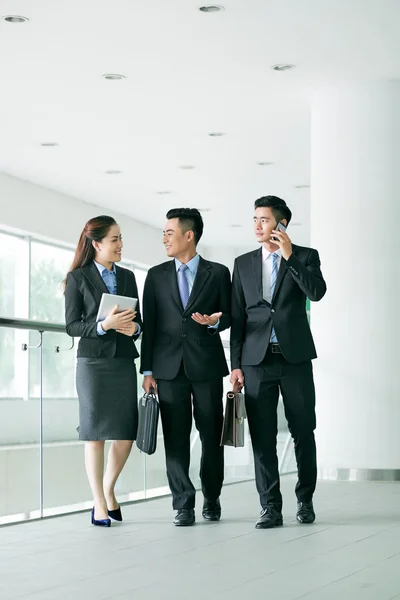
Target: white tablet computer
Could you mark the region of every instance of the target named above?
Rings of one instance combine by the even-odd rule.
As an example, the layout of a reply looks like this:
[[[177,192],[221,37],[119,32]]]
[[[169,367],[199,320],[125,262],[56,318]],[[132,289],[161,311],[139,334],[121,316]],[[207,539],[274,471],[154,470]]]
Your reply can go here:
[[[111,294],[103,293],[99,308],[96,319],[96,322],[104,320],[110,313],[117,304],[118,308],[117,313],[122,312],[129,309],[135,310],[137,303],[137,299],[135,298]]]

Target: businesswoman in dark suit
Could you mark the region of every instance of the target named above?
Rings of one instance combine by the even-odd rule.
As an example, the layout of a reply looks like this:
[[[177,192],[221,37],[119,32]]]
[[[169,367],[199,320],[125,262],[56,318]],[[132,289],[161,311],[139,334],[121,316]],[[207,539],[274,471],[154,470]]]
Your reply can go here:
[[[115,484],[127,460],[136,437],[138,416],[136,370],[134,361],[138,354],[135,344],[142,327],[139,303],[136,312],[129,310],[116,314],[116,309],[103,321],[96,324],[96,318],[103,292],[138,298],[138,290],[133,272],[115,265],[120,261],[123,244],[119,226],[111,216],[99,216],[88,221],[81,234],[72,265],[65,282],[65,309],[67,333],[72,337],[80,337],[77,362],[76,383],[79,400],[79,439],[85,441],[85,465],[94,500],[92,524],[109,528],[111,524],[110,517],[122,521],[122,515],[114,493]],[[104,445],[106,440],[113,440],[109,452],[106,470],[104,475]]]

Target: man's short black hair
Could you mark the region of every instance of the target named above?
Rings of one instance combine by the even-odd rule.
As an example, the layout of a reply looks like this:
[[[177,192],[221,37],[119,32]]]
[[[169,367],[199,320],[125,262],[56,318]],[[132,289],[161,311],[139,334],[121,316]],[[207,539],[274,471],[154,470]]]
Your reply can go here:
[[[260,198],[255,201],[254,206],[255,209],[262,207],[270,207],[273,214],[277,222],[277,223],[285,219],[288,225],[292,217],[291,211],[284,200],[276,196],[269,196],[265,196]]]
[[[193,231],[195,244],[197,246],[202,236],[204,226],[203,219],[198,209],[192,208],[175,208],[168,211],[166,217],[168,220],[171,219],[178,218],[180,227],[183,233],[186,233],[188,231]]]

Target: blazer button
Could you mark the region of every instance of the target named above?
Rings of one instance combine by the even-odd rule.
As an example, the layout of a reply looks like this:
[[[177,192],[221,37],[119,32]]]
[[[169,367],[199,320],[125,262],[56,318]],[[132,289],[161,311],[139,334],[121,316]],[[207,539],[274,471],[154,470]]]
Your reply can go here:
[[[187,321],[186,317],[183,317],[182,320],[182,322],[186,322]]]
[[[271,313],[275,313],[275,309],[271,309]]]
[[[182,333],[182,336],[180,337],[185,338],[187,334],[186,333]]]

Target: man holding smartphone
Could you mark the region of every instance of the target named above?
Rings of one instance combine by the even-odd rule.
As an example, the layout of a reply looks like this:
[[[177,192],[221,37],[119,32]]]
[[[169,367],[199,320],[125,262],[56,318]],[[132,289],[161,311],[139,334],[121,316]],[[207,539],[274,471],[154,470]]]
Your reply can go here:
[[[311,360],[317,356],[306,312],[306,300],[319,301],[325,295],[326,285],[321,272],[318,252],[314,249],[293,245],[286,231],[292,215],[284,200],[274,196],[265,196],[255,201],[254,227],[257,240],[263,247],[239,257],[235,261],[232,286],[231,363],[232,370],[231,381],[235,391],[245,386],[246,407],[254,455],[256,483],[262,509],[256,528],[265,529],[283,525],[280,486],[276,445],[277,431],[277,405],[281,391],[288,426],[294,441],[298,473],[296,493],[298,503],[297,518],[300,523],[312,523],[316,519],[312,500],[317,478],[316,451],[314,431],[316,425],[315,410],[315,393]]]

